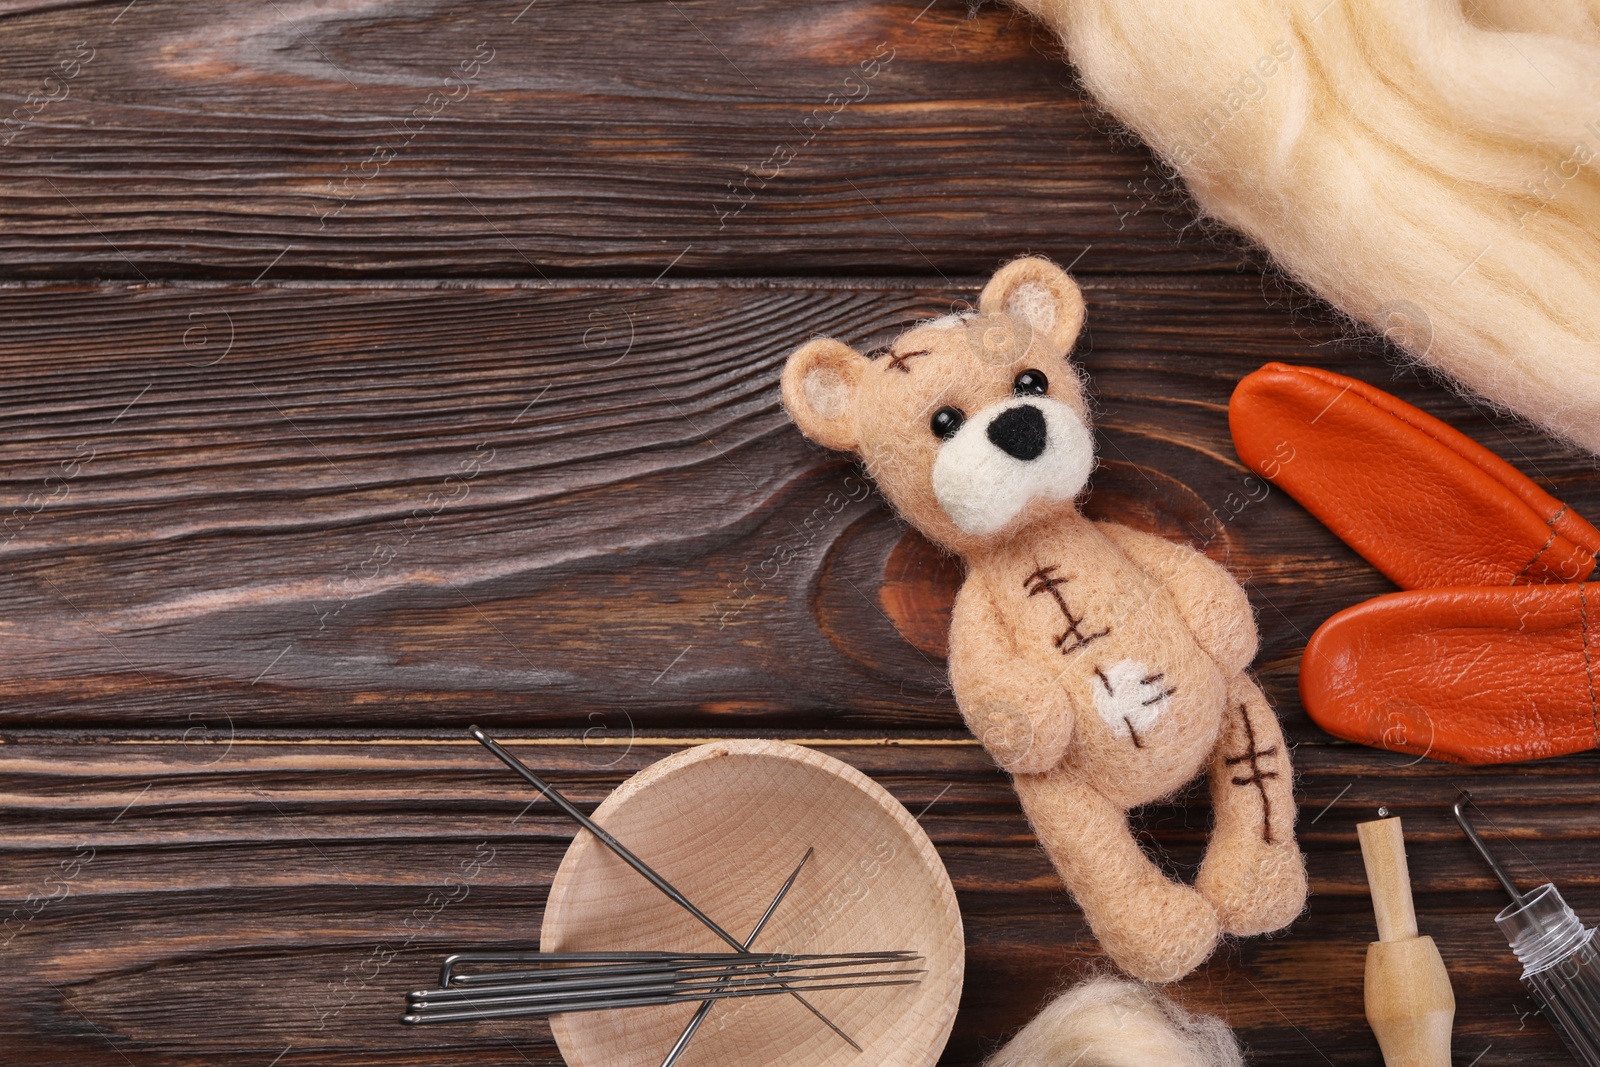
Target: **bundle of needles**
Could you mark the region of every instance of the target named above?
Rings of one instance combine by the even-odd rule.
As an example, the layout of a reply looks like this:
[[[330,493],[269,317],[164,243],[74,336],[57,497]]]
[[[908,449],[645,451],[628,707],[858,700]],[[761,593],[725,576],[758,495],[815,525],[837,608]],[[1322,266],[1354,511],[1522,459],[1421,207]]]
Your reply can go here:
[[[685,1003],[754,996],[914,984],[925,971],[911,967],[923,958],[906,951],[876,952],[816,954],[768,953],[697,953],[629,952],[506,954],[505,962],[534,962],[534,969],[466,974],[451,974],[452,965],[465,960],[458,956],[447,962],[440,988],[409,993],[405,1024],[529,1016]]]
[[[611,952],[566,953],[508,952],[457,953],[444,961],[438,990],[411,992],[403,1023],[450,1022],[689,1003],[700,1004],[661,1066],[674,1067],[717,1000],[786,993],[859,1053],[863,1047],[804,997],[809,992],[917,984],[925,970],[908,967],[924,958],[907,950],[826,954],[758,953],[749,951],[816,851],[809,847],[747,937],[741,941],[721,927],[663,877],[482,730],[474,725],[468,733],[659,891],[734,950],[721,953]],[[464,963],[532,965],[533,969],[465,974],[454,971]]]

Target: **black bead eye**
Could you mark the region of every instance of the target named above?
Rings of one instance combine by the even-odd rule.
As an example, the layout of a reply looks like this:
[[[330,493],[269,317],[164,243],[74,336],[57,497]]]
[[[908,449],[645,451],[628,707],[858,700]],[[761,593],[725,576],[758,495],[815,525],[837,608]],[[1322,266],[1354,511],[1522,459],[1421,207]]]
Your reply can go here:
[[[1044,395],[1048,388],[1048,381],[1044,374],[1036,370],[1028,369],[1019,374],[1014,381],[1013,390],[1016,395]]]
[[[957,433],[965,421],[965,416],[959,409],[947,406],[940,409],[933,415],[930,425],[933,433],[940,439],[948,439]]]

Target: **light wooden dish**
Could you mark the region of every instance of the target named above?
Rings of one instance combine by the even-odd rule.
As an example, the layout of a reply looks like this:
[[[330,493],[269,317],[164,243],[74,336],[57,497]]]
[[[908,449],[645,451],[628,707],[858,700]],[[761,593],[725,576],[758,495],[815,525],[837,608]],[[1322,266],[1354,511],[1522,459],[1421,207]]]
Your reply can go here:
[[[662,760],[622,784],[594,813],[596,820],[738,939],[746,936],[809,846],[817,851],[753,948],[800,952],[916,950],[927,970],[919,985],[817,992],[808,998],[865,1049],[858,1054],[790,997],[781,995],[722,1002],[714,1008],[680,1062],[685,1067],[818,1067],[849,1064],[918,1067],[935,1064],[948,1039],[960,995],[964,964],[962,923],[950,880],[930,841],[905,808],[865,775],[837,759],[795,745],[765,740],[727,740],[688,749]],[[726,945],[591,838],[580,832],[554,877],[541,929],[541,950],[726,950]],[[569,1067],[657,1067],[696,1009],[691,1004],[555,1016],[551,1028]]]

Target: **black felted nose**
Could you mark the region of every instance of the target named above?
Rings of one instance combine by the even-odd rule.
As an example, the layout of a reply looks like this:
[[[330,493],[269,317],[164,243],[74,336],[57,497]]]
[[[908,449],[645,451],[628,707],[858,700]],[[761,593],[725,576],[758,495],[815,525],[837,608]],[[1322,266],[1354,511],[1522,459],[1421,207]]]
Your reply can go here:
[[[1044,415],[1036,406],[1024,405],[1007,410],[991,421],[987,428],[987,436],[994,445],[1015,458],[1025,461],[1034,460],[1043,453],[1047,442],[1047,430]]]

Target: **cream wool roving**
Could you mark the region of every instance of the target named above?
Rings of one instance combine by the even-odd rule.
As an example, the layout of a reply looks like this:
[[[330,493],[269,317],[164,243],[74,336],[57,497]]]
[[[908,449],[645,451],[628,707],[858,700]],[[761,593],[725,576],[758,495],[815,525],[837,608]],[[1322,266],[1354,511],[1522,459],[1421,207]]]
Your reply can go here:
[[[1165,998],[1136,983],[1100,978],[1085,981],[1055,999],[982,1066],[987,1067],[1244,1067],[1244,1061],[1232,1031],[1220,1019],[1189,1014]]]
[[[1093,96],[1177,169],[1202,210],[1259,242],[1289,274],[1482,397],[1594,452],[1600,452],[1600,0],[1011,0],[1055,30]]]
[[[1281,929],[1300,912],[1307,888],[1295,834],[1290,757],[1271,706],[1246,672],[1258,645],[1249,599],[1226,571],[1189,547],[1116,524],[1090,522],[1076,506],[1095,464],[1084,385],[1068,356],[1084,322],[1085,302],[1073,279],[1047,260],[1029,257],[1005,265],[985,286],[976,312],[918,324],[871,358],[832,338],[811,341],[791,355],[783,373],[783,402],[803,433],[824,446],[856,453],[893,506],[923,534],[963,557],[967,573],[954,605],[949,641],[951,683],[964,719],[1001,767],[1008,770],[1035,833],[1108,955],[1132,975],[1151,981],[1174,981],[1207,959],[1223,934],[1252,935]],[[1215,825],[1194,886],[1169,880],[1142,850],[1128,827],[1127,810],[1178,792],[1200,773],[1209,773]]]

